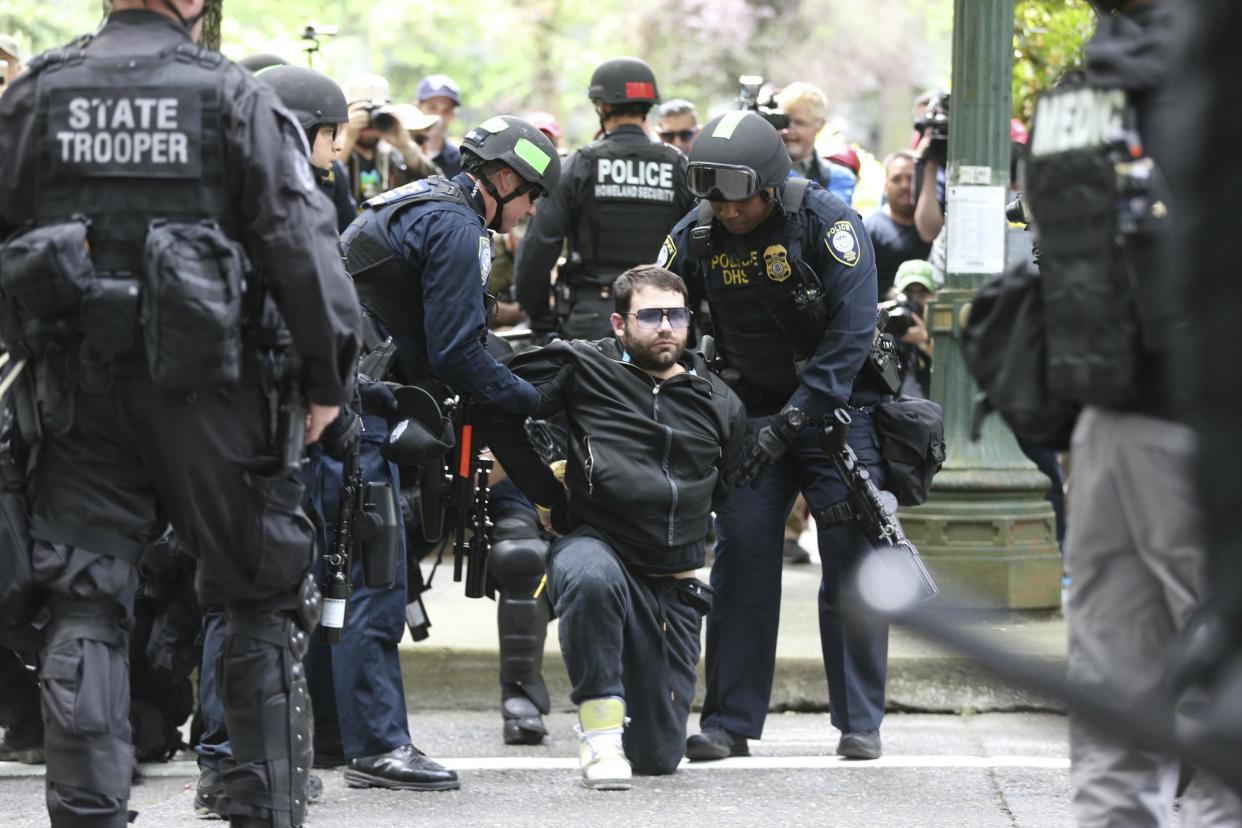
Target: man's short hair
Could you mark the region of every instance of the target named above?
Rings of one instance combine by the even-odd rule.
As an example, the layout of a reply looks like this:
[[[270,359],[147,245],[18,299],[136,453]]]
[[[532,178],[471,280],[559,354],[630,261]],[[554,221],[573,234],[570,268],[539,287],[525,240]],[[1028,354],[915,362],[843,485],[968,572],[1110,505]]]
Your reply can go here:
[[[661,118],[674,117],[686,115],[696,116],[696,109],[693,103],[684,99],[672,99],[661,104],[658,109],[658,116]]]
[[[787,113],[792,109],[804,109],[813,119],[827,119],[828,102],[825,93],[817,87],[803,81],[797,81],[787,86],[775,96],[775,102],[781,111]]]
[[[883,160],[883,167],[887,176],[887,174],[890,164],[900,159],[904,159],[909,161],[913,164],[917,163],[917,157],[913,151],[909,149],[900,149],[889,154]]]
[[[648,264],[634,267],[622,273],[615,281],[612,288],[615,312],[622,315],[629,312],[634,292],[642,288],[651,288],[678,292],[688,301],[688,291],[685,283],[680,276],[658,265]]]

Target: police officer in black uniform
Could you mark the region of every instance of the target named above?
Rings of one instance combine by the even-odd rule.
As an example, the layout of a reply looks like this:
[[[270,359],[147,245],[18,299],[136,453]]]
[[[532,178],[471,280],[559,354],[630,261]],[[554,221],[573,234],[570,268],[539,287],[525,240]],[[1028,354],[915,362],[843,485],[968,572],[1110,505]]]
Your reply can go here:
[[[357,215],[356,205],[351,194],[346,170],[337,158],[343,127],[349,116],[345,95],[340,86],[323,74],[307,68],[279,65],[260,70],[259,77],[275,90],[284,105],[296,117],[306,133],[312,165],[317,182],[336,208],[338,228],[343,232]]]
[[[761,737],[773,676],[781,582],[783,524],[798,491],[804,493],[816,519],[823,571],[819,602],[821,635],[833,723],[843,734],[837,752],[856,759],[880,755],[879,728],[883,713],[888,629],[845,630],[839,600],[843,582],[870,545],[859,523],[850,518],[846,489],[821,446],[816,422],[835,409],[848,407],[852,418],[848,441],[879,487],[885,483],[870,409],[882,396],[861,374],[874,336],[876,275],[872,247],[857,213],[814,183],[788,177],[792,162],[777,131],[757,113],[735,110],[712,121],[701,132],[689,155],[689,187],[703,202],[672,229],[657,262],[682,275],[690,286],[707,294],[725,377],[745,403],[755,433],[740,475],[753,485],[736,488],[717,514],[717,543],[711,579],[717,596],[707,624],[707,689],[701,718],[702,732],[688,739],[687,757],[700,760],[747,754],[747,739]]]
[[[319,615],[319,593],[308,579],[312,526],[299,506],[303,488],[290,474],[303,442],[315,440],[350,395],[359,321],[356,297],[340,264],[331,209],[310,175],[303,132],[266,86],[216,53],[194,44],[191,33],[203,11],[203,0],[117,0],[100,31],[38,57],[0,101],[0,222],[5,347],[32,365],[35,382],[18,391],[24,439],[41,439],[29,486],[33,572],[50,611],[40,669],[47,761],[47,803],[53,826],[126,826],[132,759],[126,648],[140,552],[169,522],[200,563],[195,587],[202,603],[223,605],[229,618],[218,683],[236,760],[226,773],[220,808],[235,825],[297,826],[303,823],[311,751],[310,710],[300,660]],[[276,349],[282,316],[299,359]]]
[[[558,272],[555,301],[559,332],[563,338],[596,340],[610,335],[611,285],[620,272],[649,261],[652,252],[671,227],[694,203],[685,186],[686,159],[674,148],[651,140],[643,127],[649,110],[659,99],[655,76],[647,63],[635,58],[618,58],[601,63],[592,76],[588,95],[599,115],[603,137],[566,159],[564,180],[531,223],[518,249],[515,270],[517,300],[536,326],[550,327],[548,309],[550,275],[561,253],[563,240],[570,239],[566,264]]]

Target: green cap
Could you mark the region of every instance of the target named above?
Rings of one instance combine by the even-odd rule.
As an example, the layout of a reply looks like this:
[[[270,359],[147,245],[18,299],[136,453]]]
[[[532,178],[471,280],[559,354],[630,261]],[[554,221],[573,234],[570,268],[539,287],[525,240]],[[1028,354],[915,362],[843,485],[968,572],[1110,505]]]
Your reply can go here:
[[[894,285],[900,291],[904,291],[910,284],[920,284],[932,293],[936,290],[936,284],[934,278],[934,270],[931,264],[925,260],[907,260],[900,265],[895,276]]]

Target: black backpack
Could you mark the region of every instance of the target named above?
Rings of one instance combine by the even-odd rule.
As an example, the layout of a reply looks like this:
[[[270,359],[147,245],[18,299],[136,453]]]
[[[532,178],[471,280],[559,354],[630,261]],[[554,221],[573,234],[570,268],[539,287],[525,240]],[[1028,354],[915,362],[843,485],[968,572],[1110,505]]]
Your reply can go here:
[[[915,506],[927,501],[932,480],[944,463],[946,455],[943,412],[940,405],[930,400],[903,396],[895,400],[877,405],[873,416],[880,443],[881,455],[888,472],[887,490],[891,492],[902,506]]]
[[[1027,263],[1020,263],[983,285],[972,300],[968,323],[962,331],[964,360],[983,393],[975,417],[976,437],[980,420],[988,411],[997,410],[1016,435],[1034,444],[1060,450],[1067,449],[1080,406],[1054,395],[1049,389],[1046,374],[1046,330],[1039,272]]]

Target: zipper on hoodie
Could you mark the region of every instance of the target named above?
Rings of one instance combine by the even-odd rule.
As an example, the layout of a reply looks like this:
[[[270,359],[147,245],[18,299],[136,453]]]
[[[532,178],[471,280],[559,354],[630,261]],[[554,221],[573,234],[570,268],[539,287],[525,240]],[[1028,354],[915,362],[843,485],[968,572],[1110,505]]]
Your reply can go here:
[[[656,423],[661,425],[665,434],[664,446],[661,466],[669,486],[670,492],[670,505],[667,524],[667,544],[673,547],[675,535],[675,517],[679,496],[679,492],[670,470],[669,463],[671,454],[672,430],[669,426],[660,423],[659,413],[660,391],[661,385],[657,383],[652,389],[653,397],[653,418]]]
[[[590,434],[584,436],[585,447],[588,455],[587,460],[588,494],[593,494],[593,475],[595,464],[590,442]]]

